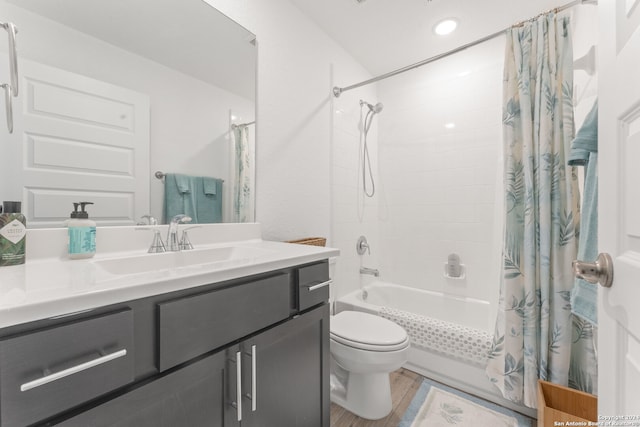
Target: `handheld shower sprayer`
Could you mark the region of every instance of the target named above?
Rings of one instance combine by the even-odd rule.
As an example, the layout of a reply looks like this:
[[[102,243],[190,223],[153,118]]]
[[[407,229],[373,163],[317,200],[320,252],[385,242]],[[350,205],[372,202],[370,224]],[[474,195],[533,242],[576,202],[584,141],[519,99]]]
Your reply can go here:
[[[370,112],[374,114],[379,113],[383,110],[384,106],[383,104],[379,102],[374,105],[363,100],[360,100],[360,104],[361,106],[365,105],[369,108]]]
[[[379,102],[374,105],[367,103],[367,105],[370,110],[373,114],[379,113],[383,110],[383,106],[384,107],[382,103]]]
[[[361,136],[361,141],[363,146],[362,165],[362,178],[364,195],[372,198],[375,193],[375,185],[367,143],[367,135],[372,124],[374,115],[381,112],[384,108],[383,104],[379,102],[374,105],[363,100],[360,100],[361,113],[362,115],[362,107],[366,105],[369,110],[366,114],[362,123]],[[371,191],[367,187],[367,169],[370,185],[371,183]]]

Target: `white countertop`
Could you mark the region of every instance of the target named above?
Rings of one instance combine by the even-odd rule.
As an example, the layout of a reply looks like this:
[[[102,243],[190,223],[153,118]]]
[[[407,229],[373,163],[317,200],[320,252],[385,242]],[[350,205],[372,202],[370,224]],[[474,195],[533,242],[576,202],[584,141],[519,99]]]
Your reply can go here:
[[[233,246],[247,252],[251,257],[241,256],[235,259],[175,268],[163,268],[127,274],[114,274],[104,267],[103,261],[132,257],[161,257],[167,254],[146,254],[146,248],[120,252],[98,252],[94,258],[82,260],[71,260],[64,257],[40,257],[28,259],[24,265],[0,268],[0,328],[91,309],[107,305],[271,271],[325,259],[339,255],[339,250],[331,248],[267,241],[255,237],[256,232],[240,233],[244,240],[232,240],[230,232],[224,239],[210,239],[216,243],[193,242],[197,251]],[[42,243],[36,238],[27,241],[27,252],[31,243]]]

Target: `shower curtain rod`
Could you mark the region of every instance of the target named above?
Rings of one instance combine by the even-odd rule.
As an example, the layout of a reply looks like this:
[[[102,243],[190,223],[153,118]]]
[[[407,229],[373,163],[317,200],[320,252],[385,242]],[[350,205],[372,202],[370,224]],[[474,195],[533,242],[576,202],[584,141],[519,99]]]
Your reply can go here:
[[[244,127],[255,124],[255,119],[254,121],[240,124],[233,124],[231,125],[232,129],[235,129],[240,127]]]
[[[459,52],[504,34],[511,26],[502,30],[456,48],[421,61],[367,80],[345,87],[334,86],[333,93],[336,98],[340,96],[344,92],[353,89],[379,81],[405,72],[422,66]],[[532,20],[546,13],[553,11],[560,12],[577,5],[586,4],[597,4],[597,0],[574,0],[574,1],[550,10],[527,20],[519,22],[511,27],[521,25],[525,22]]]

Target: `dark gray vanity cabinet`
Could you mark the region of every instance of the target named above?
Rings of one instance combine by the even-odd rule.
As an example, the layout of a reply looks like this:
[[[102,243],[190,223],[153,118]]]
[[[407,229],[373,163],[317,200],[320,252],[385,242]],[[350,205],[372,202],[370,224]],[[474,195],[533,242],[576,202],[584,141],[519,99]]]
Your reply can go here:
[[[306,313],[246,340],[228,351],[227,356],[230,366],[226,391],[228,400],[232,402],[225,410],[225,426],[260,427],[286,426],[291,427],[318,427],[329,426],[329,306],[325,304]],[[235,371],[237,357],[241,358],[241,376],[239,380]],[[238,395],[242,396],[241,406],[236,404]],[[242,393],[237,393],[239,385]]]
[[[328,346],[329,326],[329,306],[325,304],[269,329],[253,337],[166,374],[160,378],[61,423],[60,427],[271,427],[277,426],[296,427],[329,427],[329,350]]]
[[[223,389],[225,370],[225,353],[216,353],[152,381],[58,424],[51,424],[64,427],[207,427],[224,425],[223,415],[224,401]]]
[[[121,303],[54,319],[48,319],[0,330],[0,427],[62,426],[71,427],[329,427],[329,339],[328,262],[322,261],[309,264]]]

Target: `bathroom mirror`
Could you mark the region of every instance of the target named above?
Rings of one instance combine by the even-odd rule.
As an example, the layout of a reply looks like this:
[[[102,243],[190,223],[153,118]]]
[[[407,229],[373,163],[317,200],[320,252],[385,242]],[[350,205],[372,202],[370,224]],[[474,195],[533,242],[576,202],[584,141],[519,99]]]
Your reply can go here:
[[[257,54],[256,36],[202,0],[0,0],[0,21],[12,21],[18,29],[17,42],[20,90],[13,100],[14,132],[10,135],[4,126],[0,130],[0,200],[21,200],[29,227],[62,227],[72,208],[72,202],[91,201],[90,216],[100,225],[135,225],[143,215],[150,214],[159,219],[163,216],[165,178],[156,178],[156,172],[216,178],[222,182],[222,195],[214,194],[222,205],[222,222],[254,221],[255,191],[255,125],[245,126],[243,161],[243,184],[250,183],[248,195],[242,202],[243,215],[238,215],[235,194],[238,174],[235,124],[255,123],[256,62]],[[9,78],[6,35],[0,31],[0,84]],[[2,102],[0,117],[6,116]]]

